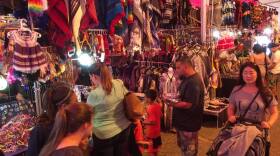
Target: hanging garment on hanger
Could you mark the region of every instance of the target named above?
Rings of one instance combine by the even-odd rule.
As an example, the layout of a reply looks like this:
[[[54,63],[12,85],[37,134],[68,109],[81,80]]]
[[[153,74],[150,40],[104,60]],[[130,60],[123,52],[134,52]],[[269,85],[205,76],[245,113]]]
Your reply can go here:
[[[177,83],[176,79],[173,74],[174,74],[174,73],[171,75],[167,73],[164,73],[162,76],[164,81],[162,82],[161,80],[163,91],[163,95],[176,95],[177,93]]]
[[[275,13],[272,14],[272,19],[271,24],[273,29],[277,32],[279,32],[279,26],[278,15],[278,11],[277,14]]]
[[[235,1],[231,0],[223,0],[222,14],[223,12],[222,17],[223,25],[234,25],[235,23],[235,18],[236,6]]]
[[[115,27],[118,22],[120,22],[123,17],[125,17],[125,13],[124,10],[123,5],[120,0],[104,0],[106,1],[105,5],[106,3],[106,25],[108,29],[110,34],[115,34]]]
[[[69,24],[68,16],[69,13],[68,8],[64,0],[48,0],[48,9],[47,13],[49,17],[49,39],[52,43],[53,44],[61,48],[64,48],[66,42],[71,40],[73,34],[72,31],[71,27]],[[87,29],[90,25],[99,23],[98,22],[98,20],[95,14],[96,14],[94,3],[89,0],[88,0],[86,4],[84,6],[84,15],[78,25],[80,24],[79,29],[83,30]],[[74,13],[70,16],[73,18]]]
[[[108,37],[107,35],[103,35],[104,44],[105,54],[105,62],[108,66],[109,65],[111,64],[110,57],[111,53],[110,55],[109,44],[107,36]]]
[[[242,2],[242,24],[243,28],[249,28],[251,25],[251,20],[252,22],[251,15],[251,8],[252,10],[250,3],[244,2]]]
[[[201,0],[189,0],[192,7],[196,8],[200,8],[201,6]]]
[[[173,12],[174,2],[176,1],[172,0],[163,0],[162,11],[163,16],[162,23],[165,24],[169,24],[173,18],[174,16]]]
[[[253,28],[257,28],[258,26],[259,24],[260,26],[261,22],[263,22],[264,9],[263,8],[261,5],[257,5],[253,7],[252,12],[252,22]]]
[[[219,40],[218,39],[217,50],[219,51],[226,50],[234,48],[234,39],[231,37],[228,36],[223,38]]]
[[[222,4],[221,0],[219,0],[215,3],[213,3],[213,9],[214,7],[213,14],[213,24],[216,26],[220,27],[222,23]]]
[[[21,36],[19,31],[15,30],[10,33],[10,40],[12,40],[14,44],[13,65],[14,69],[23,73],[34,73],[38,71],[38,70],[45,71],[46,65],[47,67],[46,60],[45,55],[44,55],[38,42],[37,41],[38,33],[36,32],[32,32],[31,36],[25,37],[27,36]]]

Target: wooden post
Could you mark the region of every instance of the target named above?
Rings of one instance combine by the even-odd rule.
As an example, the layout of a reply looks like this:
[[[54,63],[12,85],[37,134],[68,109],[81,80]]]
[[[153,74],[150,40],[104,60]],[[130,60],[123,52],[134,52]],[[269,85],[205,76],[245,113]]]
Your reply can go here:
[[[207,8],[209,4],[209,0],[201,0],[201,39],[202,43],[205,43],[206,42],[207,34]]]

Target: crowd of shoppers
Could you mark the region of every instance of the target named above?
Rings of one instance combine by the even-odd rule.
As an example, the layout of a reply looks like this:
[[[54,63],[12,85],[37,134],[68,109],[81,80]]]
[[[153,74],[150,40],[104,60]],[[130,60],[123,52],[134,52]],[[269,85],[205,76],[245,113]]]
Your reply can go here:
[[[45,92],[43,98],[44,113],[38,117],[36,125],[31,133],[27,155],[38,156],[80,156],[84,155],[103,156],[141,156],[144,150],[152,156],[157,156],[162,144],[161,133],[162,104],[157,102],[158,95],[156,91],[151,89],[145,92],[146,115],[142,121],[128,119],[123,102],[128,91],[121,80],[113,79],[112,75],[108,67],[101,63],[97,63],[88,68],[92,85],[92,89],[87,99],[87,104],[83,103],[77,103],[77,99],[73,90],[69,85],[62,83],[54,83]],[[262,128],[267,129],[272,128],[278,117],[278,112],[277,107],[280,95],[280,51],[278,46],[274,44],[269,46],[272,52],[272,57],[266,56],[262,47],[258,45],[253,46],[254,53],[250,57],[251,62],[243,64],[240,69],[240,84],[234,88],[230,96],[228,111],[228,121],[234,124],[240,122],[241,120],[259,124]],[[198,139],[199,131],[202,127],[204,103],[204,98],[205,94],[202,82],[191,61],[188,57],[184,56],[176,60],[176,76],[181,80],[178,89],[179,93],[176,101],[170,102],[169,106],[173,108],[173,125],[176,130],[177,136],[177,144],[181,151],[182,156],[194,156],[198,155]],[[92,142],[92,146],[88,145]]]

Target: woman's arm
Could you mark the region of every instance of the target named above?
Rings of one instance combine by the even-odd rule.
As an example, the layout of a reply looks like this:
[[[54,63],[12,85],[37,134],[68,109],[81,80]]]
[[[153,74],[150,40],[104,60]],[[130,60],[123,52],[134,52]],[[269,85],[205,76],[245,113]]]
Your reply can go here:
[[[232,123],[235,123],[236,122],[235,109],[234,105],[233,104],[229,104],[229,106],[227,110],[228,121]]]
[[[273,124],[277,121],[279,113],[278,114],[278,109],[276,105],[274,105],[270,107],[270,113],[271,115],[267,123],[268,123],[270,127],[274,125]]]

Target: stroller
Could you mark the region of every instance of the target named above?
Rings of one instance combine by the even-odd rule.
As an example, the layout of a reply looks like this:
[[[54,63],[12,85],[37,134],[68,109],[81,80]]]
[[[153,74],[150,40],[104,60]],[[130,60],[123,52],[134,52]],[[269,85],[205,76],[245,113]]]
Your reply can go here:
[[[226,124],[226,126],[222,129],[217,137],[216,137],[207,153],[207,156],[225,156],[228,154],[218,154],[220,148],[223,142],[228,139],[231,138],[231,134],[232,130],[235,125],[252,126],[254,126],[262,132],[261,134],[256,136],[246,153],[245,156],[269,156],[270,144],[269,137],[269,133],[268,129],[262,129],[259,124],[252,123],[248,122],[239,122],[239,123],[234,125],[232,124]]]

